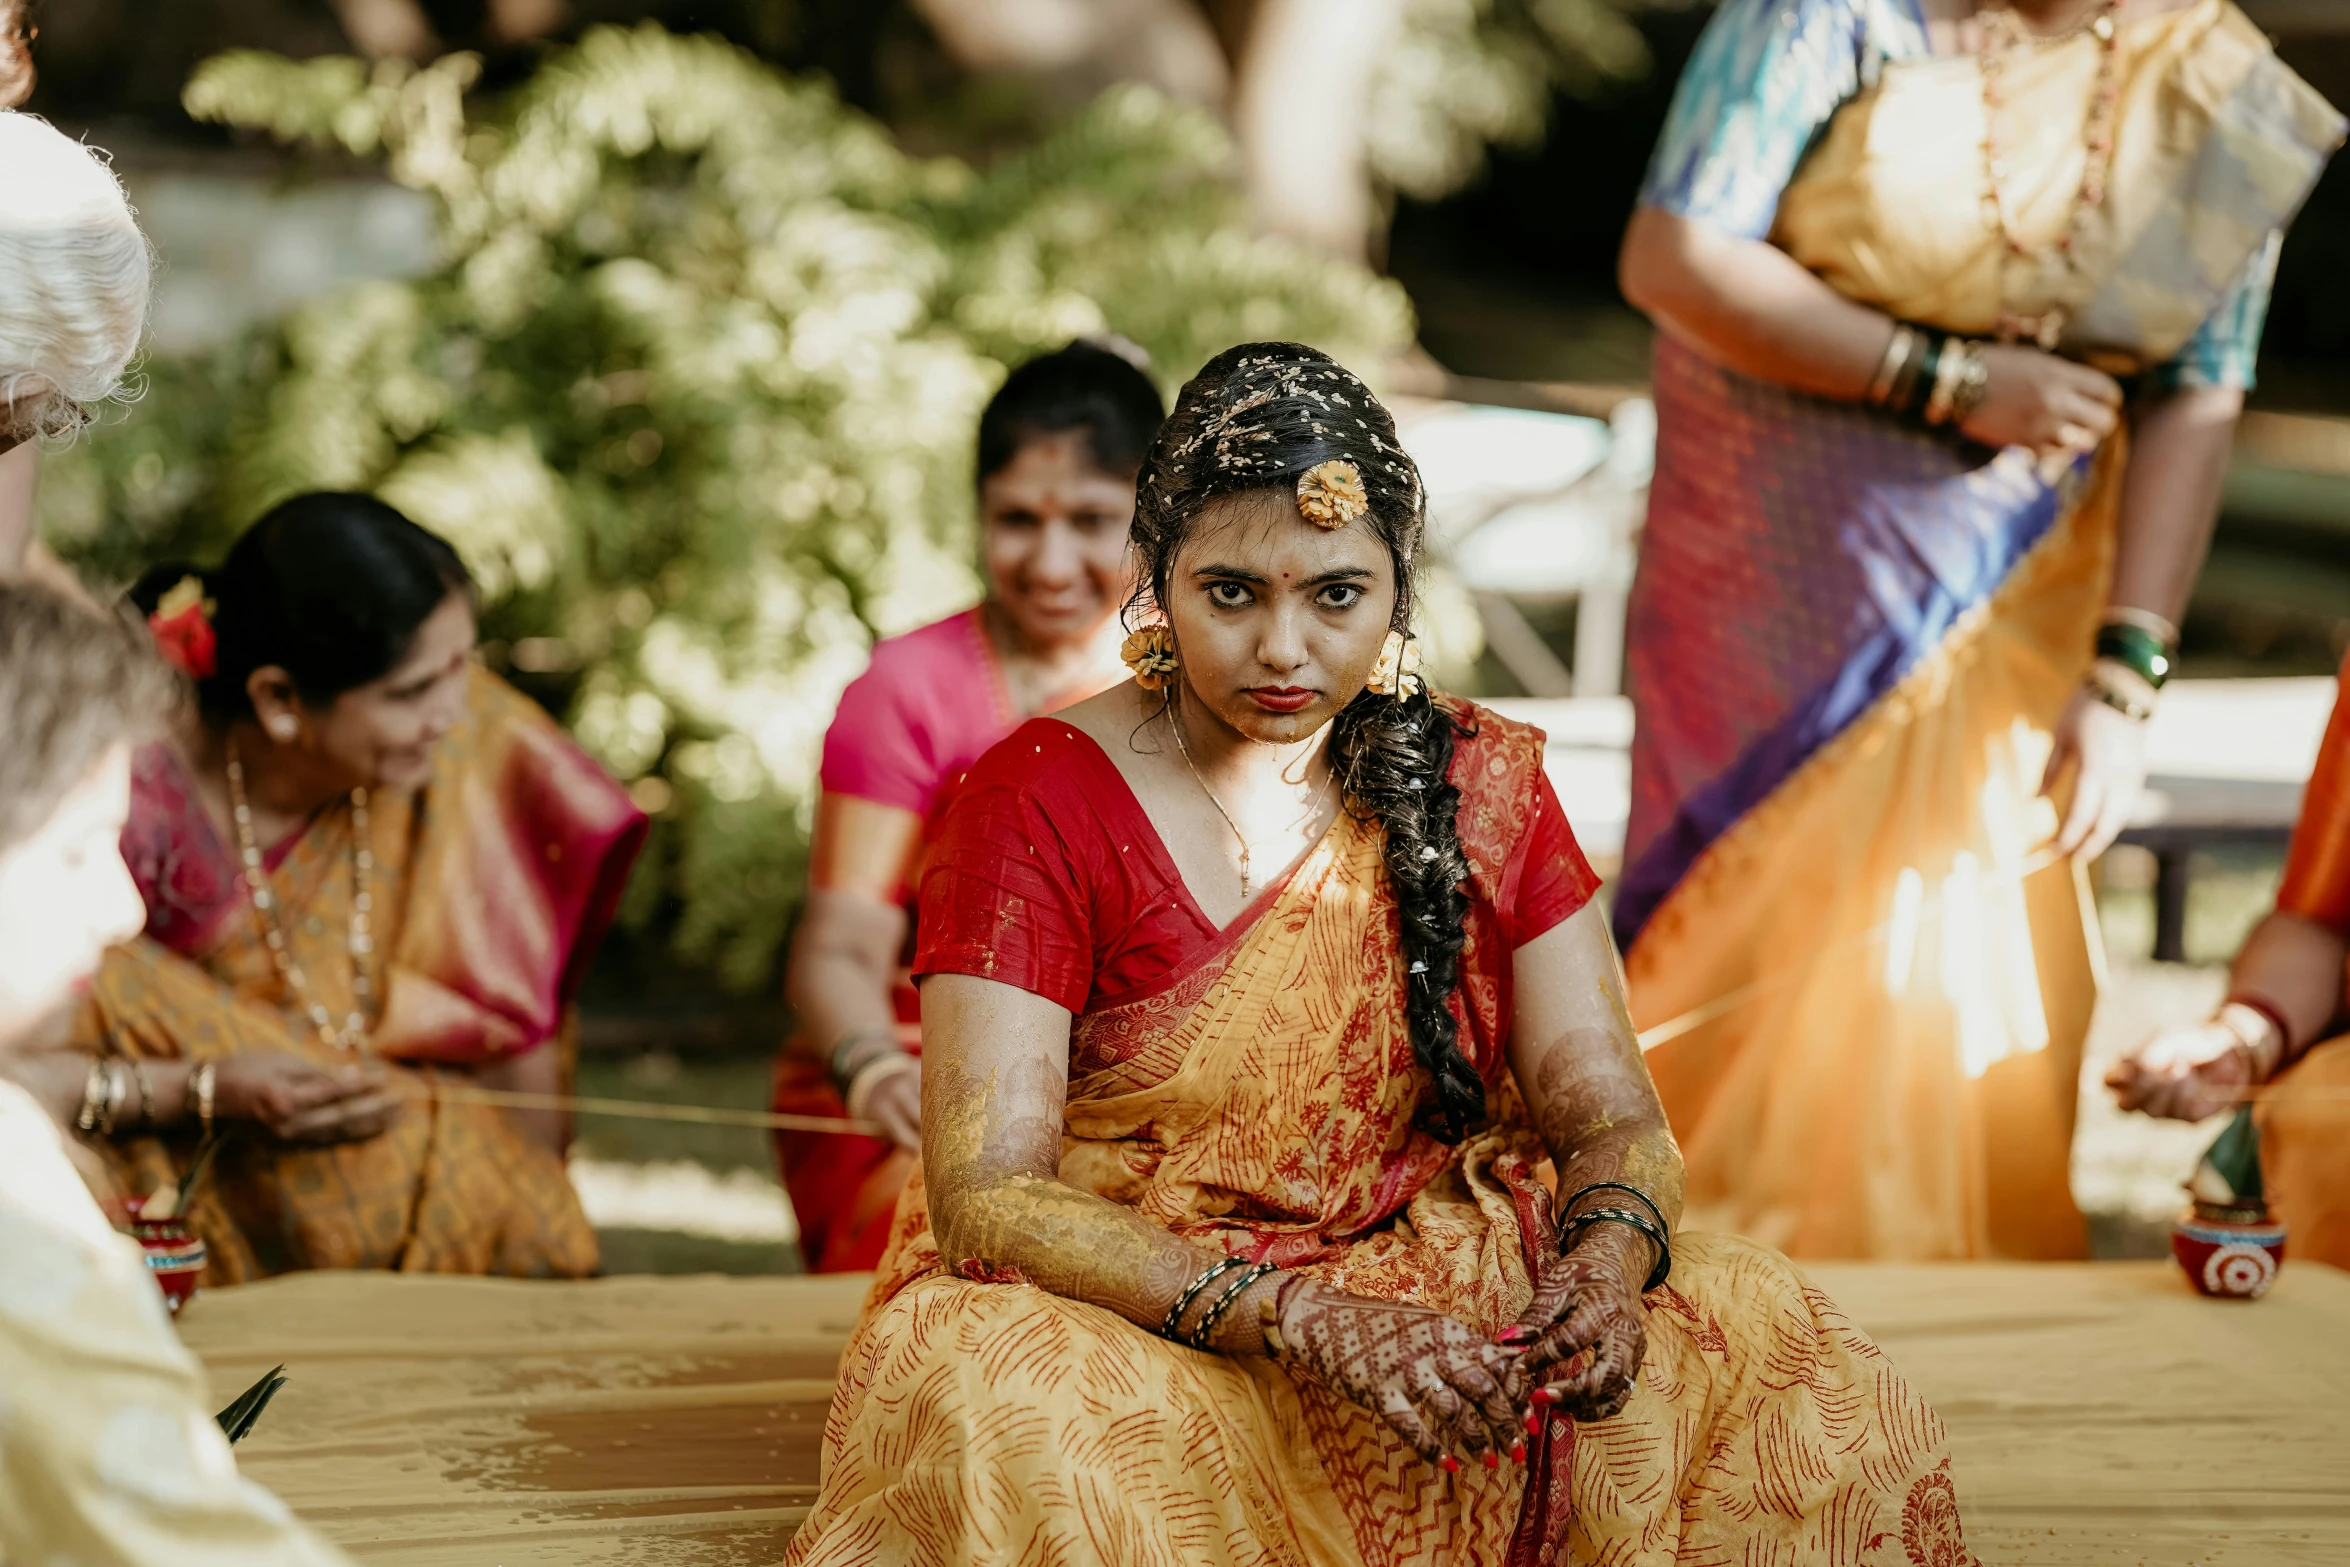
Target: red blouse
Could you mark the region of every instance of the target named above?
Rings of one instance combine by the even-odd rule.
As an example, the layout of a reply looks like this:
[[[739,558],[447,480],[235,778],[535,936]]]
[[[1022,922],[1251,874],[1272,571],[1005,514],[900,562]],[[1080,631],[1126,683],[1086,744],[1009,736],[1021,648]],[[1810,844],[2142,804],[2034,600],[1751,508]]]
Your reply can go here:
[[[940,828],[923,878],[915,975],[954,973],[994,979],[1044,997],[1080,1015],[1149,995],[1188,971],[1259,918],[1280,889],[1269,888],[1225,930],[1216,929],[1187,890],[1163,842],[1116,766],[1094,740],[1059,720],[1040,717],[1022,726],[975,765]],[[1548,780],[1532,768],[1531,797],[1506,810],[1462,814],[1463,846],[1471,863],[1472,948],[1514,950],[1581,910],[1598,887]],[[1457,742],[1450,777],[1459,785],[1494,762],[1492,749],[1472,734]],[[1470,710],[1479,729],[1509,724],[1488,712]],[[1497,942],[1476,940],[1479,926],[1490,927]]]

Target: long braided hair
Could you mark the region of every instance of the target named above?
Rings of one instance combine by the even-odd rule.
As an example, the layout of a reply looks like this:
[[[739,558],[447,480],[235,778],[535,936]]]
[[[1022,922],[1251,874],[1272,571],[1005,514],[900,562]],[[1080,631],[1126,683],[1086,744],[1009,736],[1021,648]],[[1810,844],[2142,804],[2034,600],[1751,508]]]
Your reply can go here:
[[[1407,632],[1413,607],[1413,566],[1424,532],[1424,496],[1418,469],[1399,444],[1392,418],[1357,377],[1321,351],[1295,343],[1243,344],[1217,355],[1182,390],[1139,474],[1133,537],[1144,571],[1133,612],[1165,601],[1176,556],[1210,500],[1249,491],[1293,488],[1301,475],[1327,461],[1342,458],[1358,469],[1369,505],[1362,522],[1390,551],[1398,587],[1392,629]],[[1467,867],[1455,823],[1460,794],[1447,777],[1460,725],[1423,690],[1407,696],[1361,692],[1334,719],[1330,751],[1349,810],[1383,827],[1385,867],[1398,905],[1409,1037],[1434,1089],[1417,1118],[1422,1131],[1456,1144],[1486,1119],[1484,1083],[1459,1048],[1453,1001],[1465,937]]]

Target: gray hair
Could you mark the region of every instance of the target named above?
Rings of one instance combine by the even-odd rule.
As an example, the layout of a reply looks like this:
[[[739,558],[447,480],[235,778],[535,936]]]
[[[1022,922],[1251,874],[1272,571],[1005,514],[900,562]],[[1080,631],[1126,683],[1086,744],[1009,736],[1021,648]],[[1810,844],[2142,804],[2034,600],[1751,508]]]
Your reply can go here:
[[[119,393],[145,327],[154,261],[119,180],[103,156],[32,115],[0,110],[0,295],[0,441],[67,436],[88,422],[92,408]]]
[[[177,678],[160,659],[145,628],[126,618],[97,614],[40,585],[0,582],[0,854],[40,829],[69,792],[118,744],[139,743],[160,733],[178,692]]]

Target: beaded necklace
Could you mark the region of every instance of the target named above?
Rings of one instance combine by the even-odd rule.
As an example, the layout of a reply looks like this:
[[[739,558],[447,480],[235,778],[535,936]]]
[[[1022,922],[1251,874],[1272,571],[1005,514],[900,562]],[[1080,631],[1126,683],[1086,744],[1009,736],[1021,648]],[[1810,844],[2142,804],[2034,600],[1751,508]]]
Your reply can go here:
[[[240,752],[233,738],[228,745],[226,769],[244,879],[264,941],[294,1009],[305,1014],[327,1048],[355,1052],[364,1046],[373,986],[367,967],[373,951],[371,928],[373,852],[367,789],[354,787],[349,796],[353,901],[347,940],[351,966],[354,1006],[340,1032],[335,1027],[330,1013],[312,990],[307,974],[294,958],[285,931],[278,901],[268,889],[261,852],[255,835]]]
[[[1989,190],[1984,216],[2000,235],[2009,256],[2035,259],[2043,272],[2074,265],[2076,244],[2094,211],[2104,203],[2112,166],[2119,95],[2119,0],[2103,0],[2085,23],[2060,37],[2041,38],[2005,3],[1981,10],[1980,74],[1986,127],[1984,148]],[[2083,130],[2087,151],[2082,178],[2064,234],[2036,253],[2024,244],[2004,183],[2008,172],[2008,148],[1999,134],[1998,117],[2007,100],[2007,68],[2015,56],[2041,45],[2068,42],[2084,33],[2094,36],[2099,46],[2098,72]],[[2007,308],[2003,299],[1997,335],[2001,342],[2030,341],[2045,350],[2054,350],[2066,324],[2065,311],[2056,307],[2038,315],[2024,315]]]

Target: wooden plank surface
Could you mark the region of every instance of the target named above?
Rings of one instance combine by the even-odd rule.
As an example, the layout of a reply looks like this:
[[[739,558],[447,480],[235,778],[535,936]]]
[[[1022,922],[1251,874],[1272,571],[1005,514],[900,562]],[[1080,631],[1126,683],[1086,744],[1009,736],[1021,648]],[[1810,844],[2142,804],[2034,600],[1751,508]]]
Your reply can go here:
[[[1957,1481],[1971,1546],[1990,1567],[2332,1567],[2350,1562],[2350,1275],[2318,1264],[2288,1261],[2270,1295],[2255,1303],[2198,1298],[2169,1262],[2056,1265],[1811,1265],[1806,1271],[1877,1339],[1941,1412],[1952,1431]]]
[[[775,1562],[812,1498],[831,1377],[865,1279],[628,1278],[571,1285],[384,1275],[316,1274],[201,1295],[182,1321],[223,1402],[282,1359],[293,1379],[240,1453],[245,1468],[370,1567],[758,1567]],[[1810,1271],[1937,1404],[1951,1427],[1972,1545],[1994,1567],[2309,1567],[2350,1561],[2350,1275],[2307,1263],[2289,1264],[2269,1299],[2248,1305],[2195,1298],[2167,1263],[2036,1266],[1815,1265]]]
[[[322,1272],[198,1295],[181,1319],[184,1338],[205,1362],[221,1404],[282,1360],[291,1379],[239,1453],[243,1468],[369,1567],[760,1567],[776,1562],[815,1494],[821,1431],[839,1355],[869,1280],[861,1275],[818,1279],[628,1278],[573,1284]]]

